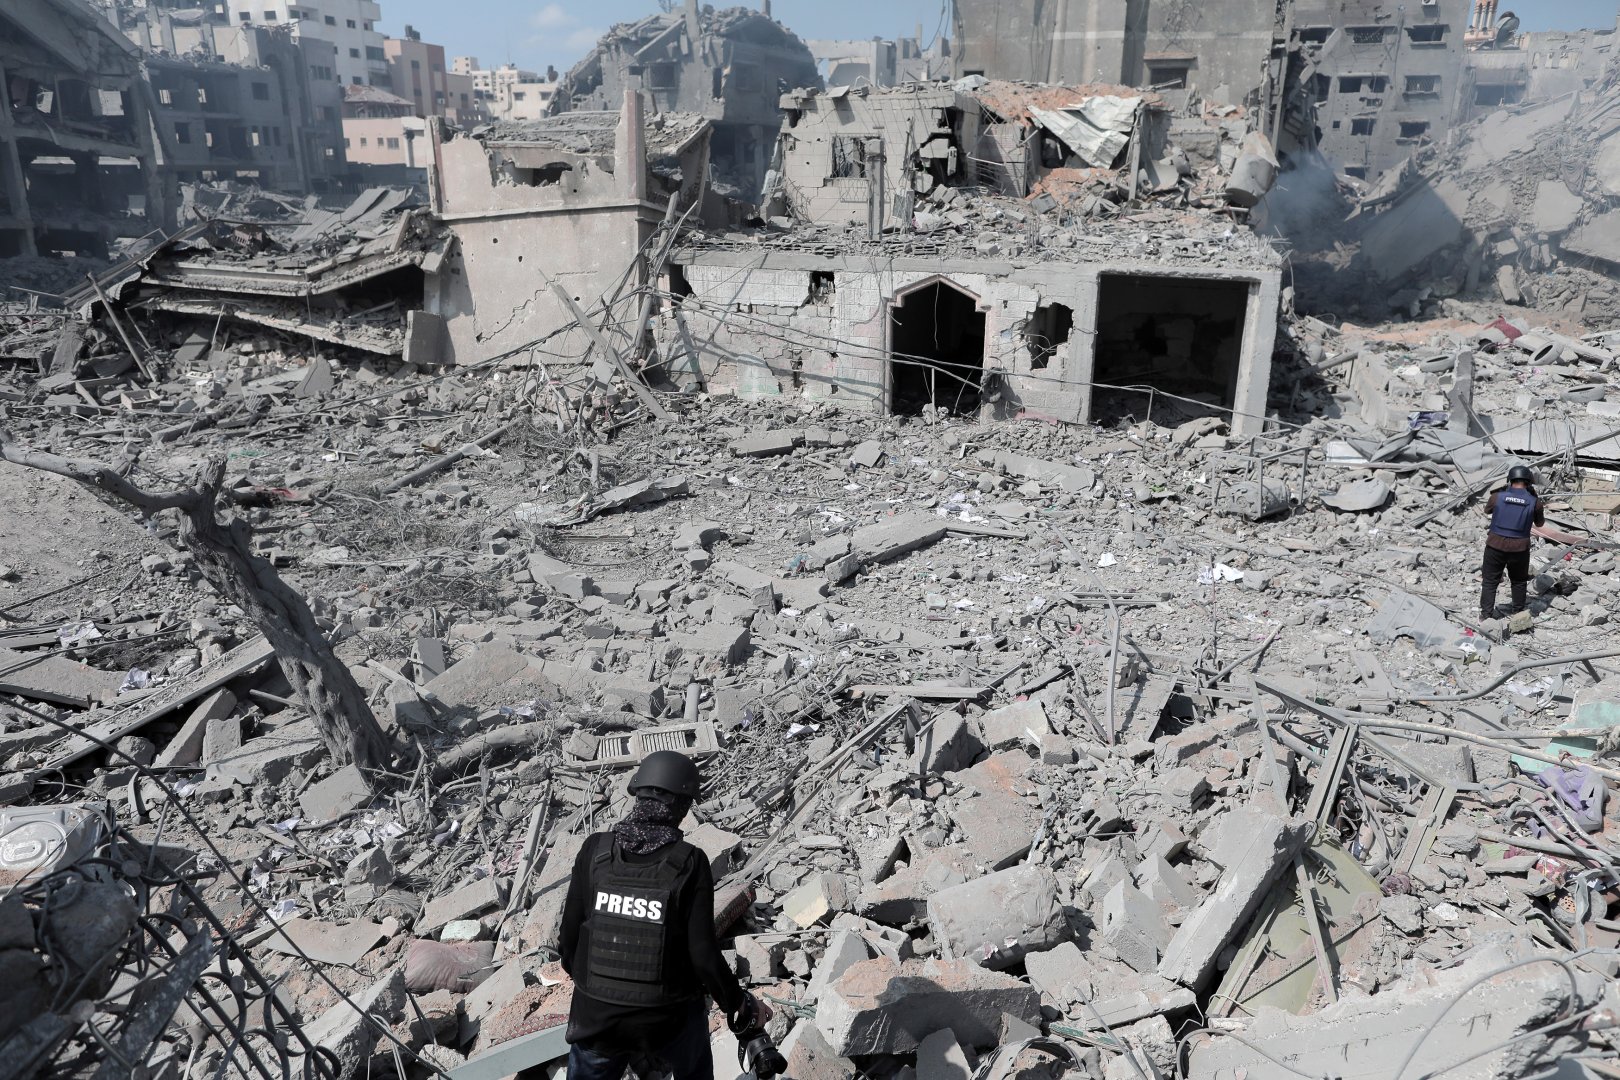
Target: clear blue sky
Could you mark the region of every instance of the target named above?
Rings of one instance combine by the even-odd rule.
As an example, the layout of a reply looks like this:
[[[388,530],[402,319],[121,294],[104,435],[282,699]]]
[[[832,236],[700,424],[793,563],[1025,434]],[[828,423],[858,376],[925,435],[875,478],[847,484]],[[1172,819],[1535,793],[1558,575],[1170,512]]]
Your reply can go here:
[[[542,72],[549,63],[566,72],[612,23],[638,19],[659,10],[657,0],[462,0],[457,4],[439,0],[380,0],[384,17],[380,29],[397,36],[408,22],[428,41],[444,45],[450,55],[474,55],[490,67],[509,61]],[[937,32],[946,0],[773,0],[774,16],[805,38],[857,38],[910,36],[921,22],[925,40]],[[1502,8],[1517,11],[1526,30],[1613,26],[1620,0],[1502,0]],[[743,0],[706,0],[721,8]]]

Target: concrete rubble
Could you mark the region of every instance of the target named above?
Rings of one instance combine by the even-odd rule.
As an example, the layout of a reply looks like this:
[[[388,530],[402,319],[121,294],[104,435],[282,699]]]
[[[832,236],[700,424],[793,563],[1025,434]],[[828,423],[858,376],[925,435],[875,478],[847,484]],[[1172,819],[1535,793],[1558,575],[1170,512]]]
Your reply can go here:
[[[34,298],[0,314],[0,1075],[56,1075],[126,1060],[153,1076],[282,1075],[289,1058],[320,1077],[560,1075],[572,989],[555,952],[569,870],[586,836],[626,812],[625,778],[647,752],[674,748],[701,761],[711,786],[686,825],[717,879],[715,919],[729,959],[777,1012],[770,1026],[796,1078],[1192,1077],[1609,1075],[1618,1043],[1620,646],[1616,646],[1620,323],[1537,279],[1492,296],[1496,259],[1555,276],[1524,224],[1467,225],[1478,289],[1442,293],[1414,276],[1400,322],[1328,318],[1308,274],[1283,298],[1284,257],[1227,191],[1241,156],[1266,159],[1241,111],[1125,86],[1042,87],[973,78],[912,88],[788,89],[781,159],[749,147],[737,175],[772,161],[755,214],[704,182],[715,118],[675,113],[688,68],[728,69],[746,96],[748,57],[803,45],[761,14],[693,7],[617,28],[571,77],[560,116],[433,138],[490,205],[377,189],[342,207],[258,205],[265,221],[203,217],[55,309]],[[1483,496],[1523,462],[1545,497],[1527,614],[1477,610]],[[970,400],[919,382],[902,409],[890,331],[965,327],[983,337]],[[590,274],[559,273],[538,244],[489,257],[511,228],[587,229],[578,193],[602,194],[631,241],[569,252]],[[297,652],[321,638],[356,691],[344,721],[370,710],[388,755],[372,769],[355,741],[329,740],[331,684],[300,677]],[[1567,200],[1515,176],[1510,211],[1591,224],[1596,177]],[[853,116],[897,125],[942,118],[923,145],[876,147],[842,129]],[[615,64],[647,52],[669,105],[652,120]],[[211,584],[232,541],[279,607]],[[972,309],[909,325],[906,299],[965,282]],[[1564,140],[1612,127],[1613,111],[1582,98],[1557,123]],[[1435,182],[1488,187],[1502,162],[1473,165],[1464,142]],[[173,490],[218,472],[201,511],[178,495],[133,509],[128,489]],[[485,276],[506,278],[514,303],[462,304]],[[289,643],[276,619],[306,603],[315,629]],[[1102,379],[1114,348],[1129,352],[1128,381]],[[471,267],[450,307],[434,279]]]

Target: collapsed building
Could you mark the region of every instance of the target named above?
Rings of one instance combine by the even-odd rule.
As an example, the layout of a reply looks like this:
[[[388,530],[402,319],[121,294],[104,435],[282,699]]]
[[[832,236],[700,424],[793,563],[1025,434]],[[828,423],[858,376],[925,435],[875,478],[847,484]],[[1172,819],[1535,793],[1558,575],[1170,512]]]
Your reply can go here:
[[[780,122],[777,100],[785,90],[822,84],[816,61],[806,44],[766,13],[740,7],[717,10],[688,0],[674,11],[613,27],[589,54],[566,74],[553,99],[554,112],[618,110],[628,90],[644,92],[651,112],[684,112],[706,117],[713,125],[713,157],[720,181],[742,202],[756,202],[768,172]]]
[[[6,0],[0,7],[0,257],[65,252],[104,258],[114,238],[139,235],[164,226],[173,210],[158,169],[152,137],[151,104],[143,81],[139,51],[96,12],[74,0]]]
[[[1163,190],[1180,189],[1163,102],[1136,94],[1053,88],[1039,93],[1004,84],[984,88],[802,91],[784,97],[780,207],[784,227],[747,236],[711,234],[687,243],[671,257],[670,306],[662,331],[670,371],[746,397],[790,395],[901,414],[1038,415],[1082,421],[1117,408],[1136,416],[1152,409],[1155,388],[1236,412],[1238,430],[1257,430],[1263,422],[1280,290],[1277,254],[1252,235],[1195,211],[1113,215],[1103,228],[1090,215],[1113,203],[1063,188],[1087,172],[1117,198],[1113,168],[1163,161]],[[1125,396],[1100,411],[1093,395]]]

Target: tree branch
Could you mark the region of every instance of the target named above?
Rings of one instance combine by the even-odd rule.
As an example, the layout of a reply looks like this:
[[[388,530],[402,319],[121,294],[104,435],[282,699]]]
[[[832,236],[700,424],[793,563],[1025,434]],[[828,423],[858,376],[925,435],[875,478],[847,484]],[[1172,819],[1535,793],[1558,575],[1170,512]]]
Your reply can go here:
[[[170,509],[188,510],[196,507],[209,497],[208,493],[191,488],[165,493],[149,492],[135,486],[111,467],[98,462],[75,460],[31,449],[15,442],[8,432],[0,428],[0,458],[15,464],[65,477],[112,496],[149,513]]]

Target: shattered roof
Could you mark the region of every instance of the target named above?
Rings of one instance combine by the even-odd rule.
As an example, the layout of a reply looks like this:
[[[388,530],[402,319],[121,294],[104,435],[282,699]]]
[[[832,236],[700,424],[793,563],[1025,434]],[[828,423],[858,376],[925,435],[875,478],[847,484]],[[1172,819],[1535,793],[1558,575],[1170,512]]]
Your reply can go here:
[[[530,121],[502,121],[478,127],[471,134],[486,144],[519,144],[551,148],[583,155],[613,154],[621,115],[618,111],[585,111],[565,113]],[[647,117],[645,130],[648,153],[653,156],[677,153],[711,125],[707,118],[692,113],[665,112]]]
[[[414,103],[380,88],[366,85],[349,85],[344,88],[345,102],[351,104],[376,104],[414,108]]]
[[[1165,107],[1164,99],[1154,92],[1111,84],[1096,83],[1073,86],[1035,84],[990,79],[981,85],[976,80],[958,82],[957,87],[977,98],[985,107],[1007,121],[1035,124],[1034,110],[1058,111],[1096,97],[1141,98],[1151,107]]]

